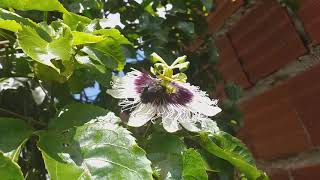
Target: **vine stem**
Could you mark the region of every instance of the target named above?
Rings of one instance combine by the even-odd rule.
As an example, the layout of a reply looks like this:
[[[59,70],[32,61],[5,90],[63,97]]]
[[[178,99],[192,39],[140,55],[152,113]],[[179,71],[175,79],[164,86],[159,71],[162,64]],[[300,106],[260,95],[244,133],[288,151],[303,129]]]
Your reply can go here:
[[[43,21],[47,23],[48,19],[48,13],[49,12],[45,11],[43,17]]]
[[[219,171],[211,169],[206,169],[207,173],[208,172],[216,173],[219,172]]]
[[[144,133],[143,136],[145,138],[150,127],[152,123],[151,121],[150,121],[146,128]]]
[[[32,119],[19,114],[3,108],[0,108],[0,112],[1,111],[8,114],[12,115],[16,117],[27,121],[27,122],[31,122],[31,123],[40,125],[45,126],[46,126],[46,124],[41,122],[36,121]]]
[[[48,98],[50,99],[50,97],[47,92],[46,90],[41,83],[39,79],[35,79],[37,83],[38,83],[40,87]]]
[[[54,98],[54,92],[53,94],[54,88],[54,83],[52,80],[51,85],[51,92],[50,96],[51,94],[50,99],[50,103],[53,108],[54,108],[56,114],[57,110],[54,100],[55,96]]]

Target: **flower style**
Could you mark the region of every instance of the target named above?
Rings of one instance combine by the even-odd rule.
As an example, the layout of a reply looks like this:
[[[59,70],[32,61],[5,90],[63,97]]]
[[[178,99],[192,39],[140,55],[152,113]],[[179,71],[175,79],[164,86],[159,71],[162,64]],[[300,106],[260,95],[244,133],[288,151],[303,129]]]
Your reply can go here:
[[[189,64],[189,62],[185,62],[185,56],[177,58],[175,62],[170,66],[167,65],[161,57],[154,53],[153,53],[151,57],[155,64],[151,71],[155,78],[149,74],[135,70],[128,73],[123,77],[116,77],[113,82],[112,89],[108,89],[106,92],[115,98],[121,99],[119,104],[122,108],[123,111],[128,110],[133,110],[130,115],[128,123],[129,126],[138,127],[142,126],[151,120],[152,121],[160,117],[162,118],[162,124],[166,131],[170,132],[174,132],[181,129],[180,125],[186,129],[194,132],[204,130],[217,131],[217,128],[212,128],[216,123],[207,117],[214,116],[222,110],[217,105],[218,100],[211,100],[205,92],[200,90],[199,87],[191,85],[186,82],[186,75],[183,73],[179,73],[173,76],[173,69],[177,68],[181,71],[185,70]]]

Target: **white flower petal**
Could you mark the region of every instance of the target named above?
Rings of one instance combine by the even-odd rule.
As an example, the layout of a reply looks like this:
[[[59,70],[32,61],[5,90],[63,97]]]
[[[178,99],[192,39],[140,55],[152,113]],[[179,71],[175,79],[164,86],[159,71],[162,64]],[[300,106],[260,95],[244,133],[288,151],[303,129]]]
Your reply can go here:
[[[165,108],[160,108],[160,114],[162,114],[162,123],[165,130],[172,133],[178,131],[180,128],[178,122],[179,117],[179,113],[175,107],[170,105]]]
[[[192,100],[191,102],[186,105],[193,113],[200,113],[207,116],[214,116],[223,110],[217,106],[217,100],[211,100],[208,96],[206,92],[200,90],[199,87],[191,85],[188,83],[182,83],[178,85],[180,85],[185,88],[192,92],[193,95]]]
[[[129,97],[124,97],[125,94],[121,91],[117,89],[107,89],[107,91],[106,92],[113,97],[116,98],[120,99],[121,98],[127,98]]]
[[[135,87],[129,84],[127,84],[125,88],[120,87],[118,88],[116,87],[112,89],[107,89],[107,91],[106,92],[115,98],[119,99],[134,98],[139,97],[139,94],[135,91]],[[125,86],[124,84],[123,86]]]
[[[204,131],[212,133],[218,133],[216,132],[220,131],[218,125],[217,127],[217,123],[214,121],[208,118],[202,118],[201,121],[201,127],[202,131]]]
[[[129,126],[138,127],[142,126],[145,124],[155,116],[156,112],[156,108],[154,107],[150,104],[139,104],[135,110],[131,113],[128,123]]]
[[[189,131],[193,132],[197,132],[201,130],[197,127],[195,125],[193,122],[180,121],[180,123],[183,127]]]
[[[196,122],[198,122],[197,118],[193,118],[196,116],[192,114],[188,108],[181,106],[182,107],[177,107],[175,110],[177,111],[179,115],[176,117],[178,120],[179,124],[183,126],[183,127],[189,131],[193,132],[197,132],[201,130],[197,127],[196,126]]]
[[[168,132],[172,133],[178,131],[179,129],[178,121],[176,119],[168,118],[162,118],[162,121],[164,129]]]
[[[112,89],[108,89],[107,92],[109,94],[115,98],[122,99],[134,98],[138,98],[140,95],[136,90],[135,81],[138,77],[143,75],[144,74],[139,71],[135,70],[126,74],[125,76],[121,77],[113,76],[113,82]]]
[[[204,103],[200,101],[194,101],[190,103],[188,107],[189,107],[192,112],[196,113],[198,112],[204,115],[209,116],[214,116],[220,112],[223,111],[219,107],[214,105],[210,105],[206,103]]]

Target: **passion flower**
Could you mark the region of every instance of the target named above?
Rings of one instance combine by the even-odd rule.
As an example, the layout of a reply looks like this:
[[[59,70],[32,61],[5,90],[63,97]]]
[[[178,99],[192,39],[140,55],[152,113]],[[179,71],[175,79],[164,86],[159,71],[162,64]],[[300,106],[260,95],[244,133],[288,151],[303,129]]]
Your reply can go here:
[[[134,69],[123,77],[116,77],[112,84],[112,89],[108,89],[106,92],[115,98],[121,99],[119,103],[123,111],[128,110],[132,111],[129,118],[128,126],[139,127],[158,118],[162,118],[163,127],[169,132],[174,132],[181,129],[180,125],[190,131],[209,130],[215,122],[209,123],[207,122],[212,121],[208,117],[214,116],[222,110],[217,105],[218,100],[210,99],[207,94],[199,89],[199,87],[191,85],[186,82],[186,76],[183,72],[188,68],[189,62],[185,62],[186,57],[184,56],[177,58],[172,65],[168,66],[161,57],[154,53],[151,56],[155,66],[151,68],[151,74],[139,71]],[[180,73],[176,74],[172,74],[174,69],[179,69]],[[205,126],[210,123],[210,127]],[[217,131],[215,129],[210,131]]]

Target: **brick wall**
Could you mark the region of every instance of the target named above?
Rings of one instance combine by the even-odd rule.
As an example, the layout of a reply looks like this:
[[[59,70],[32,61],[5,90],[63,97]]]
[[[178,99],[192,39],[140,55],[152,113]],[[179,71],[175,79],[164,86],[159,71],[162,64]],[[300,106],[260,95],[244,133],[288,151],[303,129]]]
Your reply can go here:
[[[220,56],[219,70],[227,81],[232,81],[244,88],[244,96],[239,103],[241,109],[244,115],[244,125],[238,135],[251,150],[258,161],[258,165],[268,172],[271,180],[315,180],[320,179],[320,117],[318,113],[320,108],[320,0],[299,0],[299,8],[295,13],[273,0],[253,0],[249,2],[242,0],[216,0],[216,9],[208,18],[209,30],[215,37]]]

